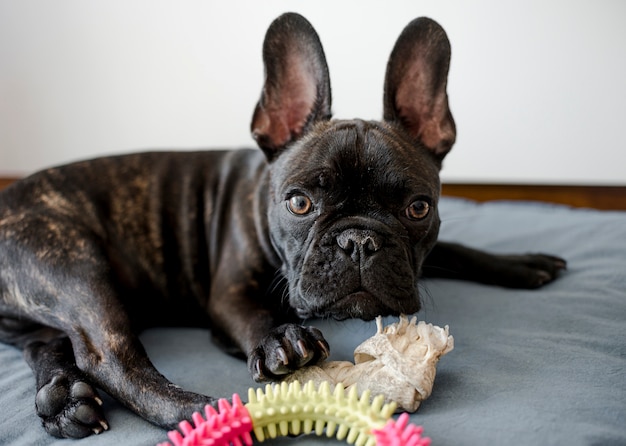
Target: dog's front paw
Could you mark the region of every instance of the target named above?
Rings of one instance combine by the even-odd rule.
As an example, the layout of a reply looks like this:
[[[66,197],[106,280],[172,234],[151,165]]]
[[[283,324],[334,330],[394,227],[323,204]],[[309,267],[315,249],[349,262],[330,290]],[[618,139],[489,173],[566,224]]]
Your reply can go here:
[[[82,438],[92,434],[98,434],[109,428],[101,408],[102,402],[97,393],[91,385],[84,381],[70,376],[56,375],[51,381],[40,388],[36,396],[36,410],[43,422],[44,427],[48,433],[56,437],[71,438]]]
[[[248,366],[253,379],[258,382],[279,380],[286,375],[306,365],[312,365],[327,358],[329,354],[329,346],[320,331],[313,327],[305,327],[294,324],[284,324],[272,330],[259,344],[248,359]]]
[[[556,279],[560,271],[566,269],[566,261],[558,257],[544,254],[529,254],[523,255],[500,256],[501,263],[498,268],[499,284],[510,287],[517,288],[538,288]]]

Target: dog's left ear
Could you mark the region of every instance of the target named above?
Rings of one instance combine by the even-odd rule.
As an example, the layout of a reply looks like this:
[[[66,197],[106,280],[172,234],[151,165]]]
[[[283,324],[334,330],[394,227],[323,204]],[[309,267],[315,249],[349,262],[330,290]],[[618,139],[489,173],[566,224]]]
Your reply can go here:
[[[317,33],[308,21],[297,13],[286,13],[276,19],[267,31],[263,47],[263,57],[265,68],[265,81],[261,96],[254,113],[251,126],[252,135],[267,157],[271,161],[289,144],[302,136],[318,121],[331,119],[331,95],[328,69],[323,49]]]
[[[449,41],[443,28],[431,19],[421,17],[408,24],[399,37],[391,54],[387,67],[384,92],[384,120],[398,124],[406,130],[411,137],[420,142],[440,160],[449,152],[456,138],[456,127],[449,108],[446,88],[451,53]]]

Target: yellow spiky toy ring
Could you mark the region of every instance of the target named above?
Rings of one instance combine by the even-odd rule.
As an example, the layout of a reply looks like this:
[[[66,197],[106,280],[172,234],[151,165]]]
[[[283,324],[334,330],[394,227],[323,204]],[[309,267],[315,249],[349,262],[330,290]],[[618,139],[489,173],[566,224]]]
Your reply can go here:
[[[391,417],[397,407],[395,403],[384,404],[384,396],[380,395],[370,401],[370,394],[367,390],[360,397],[354,387],[346,394],[343,385],[337,384],[332,392],[328,382],[324,382],[317,389],[312,381],[302,386],[297,380],[288,384],[267,385],[264,389],[249,389],[248,396],[249,402],[244,405],[238,395],[234,394],[231,403],[224,399],[218,401],[219,412],[209,405],[205,409],[205,418],[198,411],[192,415],[193,426],[189,421],[180,422],[178,430],[169,431],[168,436],[174,446],[198,446],[202,445],[221,446],[249,446],[253,444],[252,432],[259,442],[280,436],[306,434],[327,435],[357,446],[430,446],[430,438],[421,436],[423,429],[408,422],[409,416],[404,412],[396,421]],[[167,441],[157,446],[172,446]]]

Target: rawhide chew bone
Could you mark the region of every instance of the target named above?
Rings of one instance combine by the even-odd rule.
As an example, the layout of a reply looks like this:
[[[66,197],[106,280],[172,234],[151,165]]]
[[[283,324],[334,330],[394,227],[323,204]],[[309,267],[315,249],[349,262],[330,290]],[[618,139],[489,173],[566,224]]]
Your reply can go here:
[[[341,383],[348,389],[356,388],[358,393],[368,390],[374,395],[384,395],[386,402],[395,402],[399,409],[411,412],[416,411],[422,401],[429,397],[432,391],[436,372],[436,365],[440,358],[454,348],[454,339],[449,333],[449,326],[443,328],[420,321],[418,324],[415,316],[409,320],[406,315],[401,315],[399,321],[384,327],[380,317],[376,318],[377,330],[376,334],[359,345],[354,352],[354,364],[348,361],[327,361],[316,365],[303,368],[286,377],[285,381],[290,382],[296,380],[303,382],[312,381],[316,383],[327,381],[335,384]]]

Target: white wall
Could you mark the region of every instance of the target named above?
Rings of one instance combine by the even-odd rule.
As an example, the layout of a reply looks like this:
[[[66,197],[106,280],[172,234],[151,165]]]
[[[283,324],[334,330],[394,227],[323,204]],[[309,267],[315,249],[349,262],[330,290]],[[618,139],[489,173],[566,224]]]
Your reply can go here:
[[[443,175],[446,181],[626,184],[626,160],[623,128],[626,122],[626,2],[619,0],[442,1],[392,0],[241,1],[69,0],[0,0],[0,175],[23,174],[45,166],[91,156],[150,148],[236,147],[253,145],[247,127],[262,84],[261,47],[263,35],[271,20],[284,11],[295,10],[307,16],[318,31],[326,49],[332,79],[335,117],[379,118],[382,107],[382,85],[387,56],[399,32],[414,16],[427,15],[439,21],[449,33],[453,51],[449,93],[458,128],[458,143],[446,161]]]

